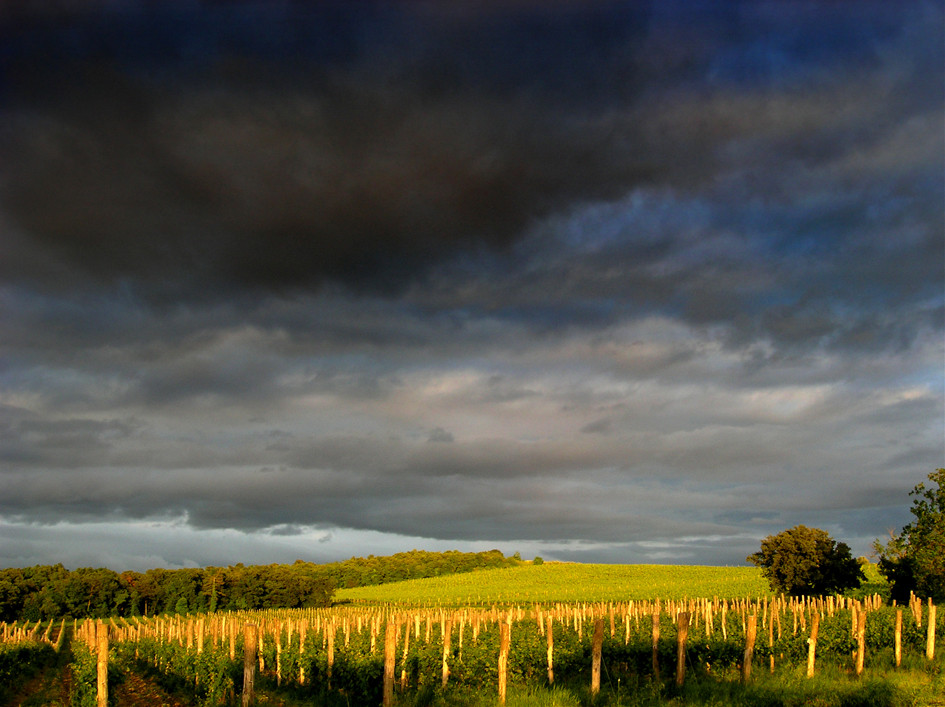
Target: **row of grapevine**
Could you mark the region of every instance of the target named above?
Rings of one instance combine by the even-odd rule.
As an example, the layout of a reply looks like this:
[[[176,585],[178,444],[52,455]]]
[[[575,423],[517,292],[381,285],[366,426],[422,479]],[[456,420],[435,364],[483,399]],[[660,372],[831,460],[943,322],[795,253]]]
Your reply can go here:
[[[13,691],[37,673],[55,662],[56,656],[61,648],[65,635],[65,620],[57,624],[50,621],[44,630],[41,622],[21,624],[0,622],[0,703],[12,695]]]
[[[787,599],[782,596],[738,601],[712,599],[425,610],[398,610],[395,606],[263,611],[110,621],[111,660],[123,669],[145,670],[186,691],[200,704],[215,705],[229,702],[255,680],[268,690],[339,691],[358,704],[379,704],[397,688],[400,692],[457,684],[495,691],[506,679],[524,683],[594,680],[602,660],[610,675],[670,675],[674,667],[679,681],[687,669],[702,674],[748,673],[751,667],[814,665],[812,659],[860,669],[865,660],[900,659],[902,652],[934,658],[934,638],[941,622],[934,606],[911,601],[910,608],[884,607],[877,596],[858,602],[840,597]],[[98,635],[89,621],[77,634],[91,652]],[[503,652],[505,630],[511,639]]]

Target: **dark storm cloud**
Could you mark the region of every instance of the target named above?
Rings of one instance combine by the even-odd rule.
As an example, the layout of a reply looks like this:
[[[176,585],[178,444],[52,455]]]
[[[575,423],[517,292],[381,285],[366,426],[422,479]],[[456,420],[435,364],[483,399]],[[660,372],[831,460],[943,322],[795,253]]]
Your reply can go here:
[[[414,278],[425,267],[458,249],[507,246],[530,220],[548,212],[561,199],[609,197],[621,192],[651,170],[627,146],[615,151],[611,138],[577,111],[549,105],[544,95],[527,95],[526,76],[503,88],[509,56],[491,57],[485,38],[494,25],[464,25],[469,37],[459,52],[442,34],[460,31],[418,20],[413,12],[387,10],[402,19],[389,30],[358,38],[339,60],[317,65],[317,49],[294,56],[285,47],[227,46],[227,30],[253,38],[296,22],[311,33],[314,46],[342,41],[321,25],[322,11],[309,16],[300,5],[294,10],[253,8],[261,13],[258,26],[211,6],[176,16],[185,30],[208,31],[217,11],[227,19],[212,53],[168,80],[166,72],[175,54],[134,44],[153,30],[144,13],[104,13],[98,20],[74,21],[75,46],[56,63],[32,62],[66,28],[34,29],[39,42],[15,44],[5,58],[7,98],[0,125],[0,152],[3,156],[2,203],[18,239],[4,276],[59,279],[64,267],[107,282],[128,279],[194,293],[223,284],[288,290],[332,279],[381,290]],[[544,51],[570,37],[563,56],[581,57],[592,27],[565,32],[566,20],[547,12],[549,27],[535,45]],[[348,32],[360,31],[378,11],[334,6],[329,15]],[[462,77],[466,62],[444,67],[447,49],[452,57],[467,54],[474,76]],[[628,31],[605,39],[605,53],[626,41]],[[428,85],[433,70],[445,70],[442,87]],[[228,66],[234,52],[245,65]],[[527,30],[499,25],[515,36]],[[120,47],[108,44],[115,34],[122,37]],[[301,63],[287,70],[288,56]],[[566,59],[552,51],[562,69]],[[175,44],[171,36],[153,41]]]
[[[836,151],[843,120],[809,131],[803,121],[784,132],[782,110],[763,103],[784,77],[777,61],[747,83],[737,67],[758,64],[759,41],[816,87],[823,65],[836,64],[843,80],[878,60],[873,47],[891,31],[894,14],[869,4],[861,33],[834,32],[814,51],[792,38],[806,17],[736,4],[724,9],[699,8],[706,43],[689,42],[674,50],[658,40],[695,26],[639,2],[539,8],[528,3],[507,11],[463,2],[467,13],[440,13],[409,3],[248,5],[142,6],[64,14],[64,19],[8,29],[11,45],[4,56],[6,98],[0,126],[3,207],[15,239],[3,277],[70,284],[69,271],[107,282],[133,281],[166,294],[208,295],[221,285],[288,291],[333,280],[379,291],[399,289],[456,251],[508,247],[535,220],[573,202],[617,198],[639,184],[699,184],[719,170],[721,145],[764,139],[765,171],[777,160],[824,160]],[[664,83],[708,80],[718,87],[708,100],[692,101],[660,88]],[[761,95],[761,104],[737,97],[730,105],[724,97],[741,83]],[[714,29],[733,30],[723,52]],[[836,107],[836,85],[824,85],[824,98]],[[817,103],[795,86],[801,104]]]
[[[436,427],[431,432],[428,441],[434,443],[450,443],[455,441],[454,436],[449,432],[440,427]]]
[[[668,2],[240,3],[53,3],[0,7],[0,516],[18,539],[57,537],[106,520],[144,535],[150,522],[168,539],[147,544],[146,557],[182,564],[188,537],[223,538],[256,553],[294,539],[363,555],[352,537],[396,543],[546,541],[559,558],[741,562],[762,536],[802,521],[854,536],[860,548],[906,514],[908,489],[941,462],[943,289],[943,15],[940,3]],[[40,556],[18,542],[0,558]]]

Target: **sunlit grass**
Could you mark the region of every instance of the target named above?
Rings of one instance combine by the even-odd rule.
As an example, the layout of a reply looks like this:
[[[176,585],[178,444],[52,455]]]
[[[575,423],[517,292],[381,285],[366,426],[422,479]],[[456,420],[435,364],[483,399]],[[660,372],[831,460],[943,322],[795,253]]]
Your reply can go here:
[[[673,599],[692,597],[744,598],[771,595],[759,568],[670,565],[618,565],[563,563],[547,563],[539,565],[527,565],[365,587],[338,589],[335,601],[377,603],[467,605],[473,604],[549,602],[586,602]]]

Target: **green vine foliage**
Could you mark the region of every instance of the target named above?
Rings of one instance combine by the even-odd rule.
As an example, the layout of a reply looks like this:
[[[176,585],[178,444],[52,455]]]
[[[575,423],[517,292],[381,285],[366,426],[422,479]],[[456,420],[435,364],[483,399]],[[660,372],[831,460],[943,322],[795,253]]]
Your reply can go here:
[[[72,707],[97,707],[97,655],[93,650],[83,643],[76,641],[72,643]],[[116,648],[112,647],[109,652],[108,667],[108,674],[109,706],[122,707],[115,702],[116,688],[121,684],[123,677],[120,661],[117,659]]]
[[[76,641],[72,646],[73,657],[72,662],[72,707],[96,707],[97,701],[97,659],[95,653],[86,645]]]
[[[294,695],[299,702],[314,702],[330,693],[351,704],[379,704],[382,696],[384,636],[382,629],[373,642],[367,626],[362,630],[336,630],[332,664],[329,670],[327,639],[323,633],[308,631],[303,648],[296,632],[291,637],[284,628],[278,642],[273,634],[264,636],[260,653],[265,670],[257,674],[257,686],[271,694]],[[176,642],[150,638],[114,644],[113,651],[117,668],[146,672],[165,687],[203,707],[231,704],[242,691],[242,637],[237,639],[235,660],[230,660],[228,645],[207,643],[201,654]],[[500,624],[483,622],[476,637],[471,624],[454,621],[450,638],[448,689],[489,694],[497,688]],[[692,616],[686,651],[687,673],[698,676],[731,676],[741,669],[745,647],[744,616],[733,610],[725,617],[724,634],[721,615],[717,614],[710,631],[700,616]],[[629,685],[652,679],[652,623],[647,615],[626,624],[618,618],[612,632],[605,616],[602,648],[604,680]],[[443,653],[442,623],[434,622],[428,642],[424,623],[416,636],[413,623],[401,627],[396,652],[395,681],[405,673],[407,693],[417,696],[440,693]],[[572,623],[553,623],[554,675],[558,686],[586,686],[590,680],[594,621],[588,619],[578,631]],[[510,685],[531,686],[547,684],[547,637],[534,619],[525,618],[512,624],[508,677]],[[773,655],[777,666],[791,668],[807,665],[809,618],[795,629],[791,612],[782,613],[780,636],[775,622],[769,645],[768,627],[759,611],[754,655],[759,669],[765,668]],[[851,670],[857,645],[851,609],[843,609],[821,617],[817,650],[818,670]],[[868,663],[883,660],[890,663],[897,609],[887,607],[867,613],[865,638]],[[76,643],[74,673],[76,688],[74,707],[94,706],[95,660],[89,649]],[[670,681],[675,672],[677,628],[673,615],[662,613],[657,651],[662,678]],[[917,623],[910,610],[903,610],[903,653],[924,655],[927,625]],[[937,633],[945,636],[945,617],[939,615]],[[411,633],[405,658],[404,643],[406,632]],[[277,686],[276,665],[281,669],[281,686]]]
[[[4,701],[12,696],[16,688],[41,670],[55,661],[56,657],[55,651],[49,644],[36,642],[26,642],[12,645],[6,645],[0,644],[0,701]]]
[[[139,670],[158,680],[166,689],[189,696],[196,704],[208,706],[224,704],[234,692],[234,675],[237,669],[236,662],[229,660],[228,652],[209,646],[199,654],[194,648],[188,649],[178,643],[143,637],[138,643],[128,642],[116,644],[116,663],[123,670]]]

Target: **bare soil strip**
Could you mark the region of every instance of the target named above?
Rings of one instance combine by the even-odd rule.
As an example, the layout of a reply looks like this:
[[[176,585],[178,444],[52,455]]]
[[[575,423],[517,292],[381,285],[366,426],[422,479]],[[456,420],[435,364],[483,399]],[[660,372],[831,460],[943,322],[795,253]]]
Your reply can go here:
[[[166,693],[160,686],[136,673],[130,672],[125,675],[122,683],[115,688],[115,703],[124,707],[190,707],[191,703],[184,701],[177,697]]]

